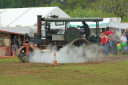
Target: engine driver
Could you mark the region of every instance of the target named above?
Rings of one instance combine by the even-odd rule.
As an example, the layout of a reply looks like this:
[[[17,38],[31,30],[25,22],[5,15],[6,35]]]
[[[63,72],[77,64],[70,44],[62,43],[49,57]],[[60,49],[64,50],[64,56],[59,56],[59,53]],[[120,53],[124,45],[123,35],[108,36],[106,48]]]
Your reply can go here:
[[[82,22],[83,26],[80,26],[80,28],[84,28],[84,33],[86,34],[85,38],[88,40],[89,40],[90,34],[90,30],[88,25],[84,22]]]

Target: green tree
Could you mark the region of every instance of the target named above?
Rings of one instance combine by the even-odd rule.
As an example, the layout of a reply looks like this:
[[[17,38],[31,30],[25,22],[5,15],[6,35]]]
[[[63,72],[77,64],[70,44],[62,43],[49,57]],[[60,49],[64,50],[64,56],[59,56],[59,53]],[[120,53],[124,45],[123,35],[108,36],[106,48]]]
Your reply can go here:
[[[8,0],[0,0],[0,8],[10,8],[8,6],[10,3],[9,4]]]
[[[112,13],[114,17],[116,15],[117,15],[122,18],[126,16],[127,16],[127,11],[128,13],[127,7],[128,9],[128,2],[127,4],[128,1],[126,0],[97,0],[97,2],[93,3],[93,8],[96,10],[107,12]]]

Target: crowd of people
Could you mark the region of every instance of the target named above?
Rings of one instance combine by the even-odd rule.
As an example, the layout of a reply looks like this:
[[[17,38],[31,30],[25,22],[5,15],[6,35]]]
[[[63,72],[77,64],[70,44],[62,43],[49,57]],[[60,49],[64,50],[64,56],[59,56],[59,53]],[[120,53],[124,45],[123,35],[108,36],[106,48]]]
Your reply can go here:
[[[25,43],[29,43],[29,38],[27,33],[25,36],[25,38],[21,39],[23,38],[19,39],[18,40],[17,36],[16,34],[11,42],[11,40],[8,35],[7,37],[6,35],[6,39],[4,39],[4,40],[3,43],[4,41],[5,51],[5,56],[11,56],[11,54],[15,55],[16,52],[19,46],[19,43],[17,42],[21,41],[22,46],[24,42]],[[14,52],[12,52],[12,51],[13,51]]]
[[[109,34],[105,34],[105,32],[102,32],[101,35],[101,43],[100,43],[102,46],[103,50],[103,54],[105,55],[109,55],[110,53],[110,49],[109,51],[110,45],[111,42],[111,47],[112,53],[113,55],[117,55],[118,52],[117,47],[118,42],[119,43],[126,42],[127,44],[127,46],[122,49],[126,52],[128,52],[128,29],[127,27],[126,32],[123,33],[120,39],[117,34],[116,34],[114,30],[110,31],[113,33]]]
[[[109,49],[111,44],[111,46],[112,54],[115,55],[117,55],[118,51],[117,48],[117,44],[120,43],[126,42],[127,44],[127,46],[122,48],[124,49],[124,51],[128,53],[128,29],[127,27],[126,32],[123,33],[120,39],[117,34],[116,34],[114,30],[110,31],[113,33],[109,34],[105,34],[105,32],[102,32],[101,35],[101,43],[100,43],[102,46],[104,56],[105,55],[109,55],[110,54],[110,50]],[[15,52],[18,48],[18,41],[21,41],[19,40],[18,40],[16,35],[15,35],[12,42],[11,41],[9,38],[9,36],[6,36],[6,39],[4,40],[4,44],[6,48],[5,49],[5,54],[6,56],[10,56],[10,53],[11,45],[13,42],[13,46],[12,50],[13,48],[13,53],[15,53]],[[27,40],[26,38],[24,42],[28,43],[27,42]]]

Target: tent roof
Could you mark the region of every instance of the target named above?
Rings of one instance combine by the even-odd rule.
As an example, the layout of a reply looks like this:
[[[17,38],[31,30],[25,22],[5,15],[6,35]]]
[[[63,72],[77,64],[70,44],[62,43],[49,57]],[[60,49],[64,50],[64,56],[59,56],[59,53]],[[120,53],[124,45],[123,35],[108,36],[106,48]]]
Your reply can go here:
[[[60,19],[61,18],[70,18],[70,16],[68,15],[62,10],[58,7],[34,7],[30,8],[14,8],[0,9],[0,32],[12,33],[15,34],[23,34],[23,35],[27,33],[28,33],[30,37],[31,36],[35,35],[33,34],[37,28],[33,30],[33,28],[32,27],[37,25],[37,15],[42,15],[42,17],[47,17],[53,15],[58,15]]]
[[[107,27],[120,28],[124,29],[128,28],[128,23],[122,23],[113,21],[115,20],[110,20],[110,21],[107,26]]]
[[[14,34],[18,34],[25,35],[26,33],[30,36],[33,36],[34,35],[32,29],[29,27],[0,27],[0,32],[10,33]]]
[[[18,26],[32,26],[36,25],[37,21],[37,15],[42,15],[42,17],[47,17],[51,15],[52,13],[52,15],[56,15],[61,13],[63,15],[58,15],[60,16],[67,17],[71,17],[68,15],[58,7],[33,7],[31,8],[12,8],[4,9],[0,9],[0,25],[3,26],[15,27]]]

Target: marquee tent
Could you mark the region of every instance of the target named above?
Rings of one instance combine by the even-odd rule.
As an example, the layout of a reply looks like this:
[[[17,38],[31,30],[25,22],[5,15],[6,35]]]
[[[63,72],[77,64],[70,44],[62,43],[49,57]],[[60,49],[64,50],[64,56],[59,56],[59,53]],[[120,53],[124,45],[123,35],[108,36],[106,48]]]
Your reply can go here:
[[[124,29],[128,28],[128,23],[122,23],[113,21],[115,20],[110,20],[107,26],[108,27],[119,28]]]
[[[58,18],[70,18],[70,16],[68,15],[58,7],[34,7],[30,8],[12,8],[4,9],[0,9],[0,30],[1,28],[0,32],[10,32],[10,29],[15,29],[19,31],[19,32],[14,31],[16,30],[11,30],[11,33],[17,33],[21,32],[22,35],[22,26],[24,30],[24,31],[30,34],[30,35],[32,34],[29,30],[33,28],[33,26],[37,27],[37,15],[42,15],[42,17],[46,17],[46,18],[52,15],[56,15],[60,17]],[[6,27],[5,29],[2,27]],[[25,26],[25,30],[24,28]]]

